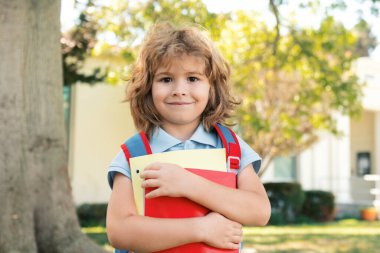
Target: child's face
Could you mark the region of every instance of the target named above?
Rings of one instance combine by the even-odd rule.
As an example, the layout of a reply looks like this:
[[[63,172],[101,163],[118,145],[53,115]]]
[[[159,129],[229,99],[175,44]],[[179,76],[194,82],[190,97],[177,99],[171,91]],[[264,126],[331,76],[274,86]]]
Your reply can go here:
[[[205,63],[201,58],[189,55],[184,55],[173,58],[170,62],[169,66],[163,66],[158,68],[154,76],[152,88],[152,95],[154,104],[159,113],[162,118],[164,129],[180,126],[192,126],[196,127],[199,123],[203,112],[208,102],[209,98],[210,84],[205,72]]]

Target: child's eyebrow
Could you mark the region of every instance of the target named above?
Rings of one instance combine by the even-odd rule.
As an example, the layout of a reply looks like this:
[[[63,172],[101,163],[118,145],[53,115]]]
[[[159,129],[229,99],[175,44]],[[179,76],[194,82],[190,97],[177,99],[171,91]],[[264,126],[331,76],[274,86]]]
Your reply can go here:
[[[188,75],[194,75],[192,74],[199,75],[204,75],[204,73],[202,72],[193,71],[185,73]]]
[[[189,72],[184,73],[187,75],[204,75],[206,74],[201,72],[195,71],[191,71]],[[173,73],[165,71],[161,71],[163,72],[159,72],[155,73],[155,76],[164,75],[173,75]]]
[[[159,72],[155,73],[156,76],[161,75],[171,75],[171,73],[170,72],[162,71],[164,72]]]

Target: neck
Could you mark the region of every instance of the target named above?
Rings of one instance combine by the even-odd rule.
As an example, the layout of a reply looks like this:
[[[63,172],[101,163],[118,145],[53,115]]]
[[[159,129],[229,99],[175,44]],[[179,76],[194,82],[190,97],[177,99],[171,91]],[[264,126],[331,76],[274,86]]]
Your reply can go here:
[[[162,125],[162,128],[169,134],[178,139],[182,141],[185,141],[189,139],[194,133],[199,125],[199,122],[195,122],[191,124],[179,125],[166,124]]]

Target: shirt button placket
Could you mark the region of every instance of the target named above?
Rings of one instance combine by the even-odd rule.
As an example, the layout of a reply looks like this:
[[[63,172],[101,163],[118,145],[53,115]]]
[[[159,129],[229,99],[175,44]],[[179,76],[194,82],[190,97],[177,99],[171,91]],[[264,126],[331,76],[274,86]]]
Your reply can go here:
[[[190,144],[191,145],[189,140],[188,140],[184,142],[184,150],[186,150],[190,148]]]

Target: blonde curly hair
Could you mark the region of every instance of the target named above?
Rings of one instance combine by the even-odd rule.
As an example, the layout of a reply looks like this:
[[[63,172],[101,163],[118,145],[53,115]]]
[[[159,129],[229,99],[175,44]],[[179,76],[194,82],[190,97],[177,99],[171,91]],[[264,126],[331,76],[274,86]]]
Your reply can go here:
[[[147,34],[141,47],[140,52],[135,64],[132,69],[130,77],[127,84],[126,95],[126,101],[130,102],[130,108],[136,129],[145,131],[150,136],[154,128],[160,126],[162,122],[159,114],[154,105],[152,95],[152,84],[156,70],[161,66],[168,66],[172,58],[184,55],[189,55],[201,58],[205,64],[205,74],[209,80],[210,88],[209,101],[202,115],[201,120],[206,130],[210,131],[215,123],[227,124],[226,119],[230,118],[233,108],[238,103],[230,94],[230,69],[229,65],[218,51],[212,41],[200,27],[189,25],[176,27],[170,23],[166,22],[161,22],[154,25]]]

